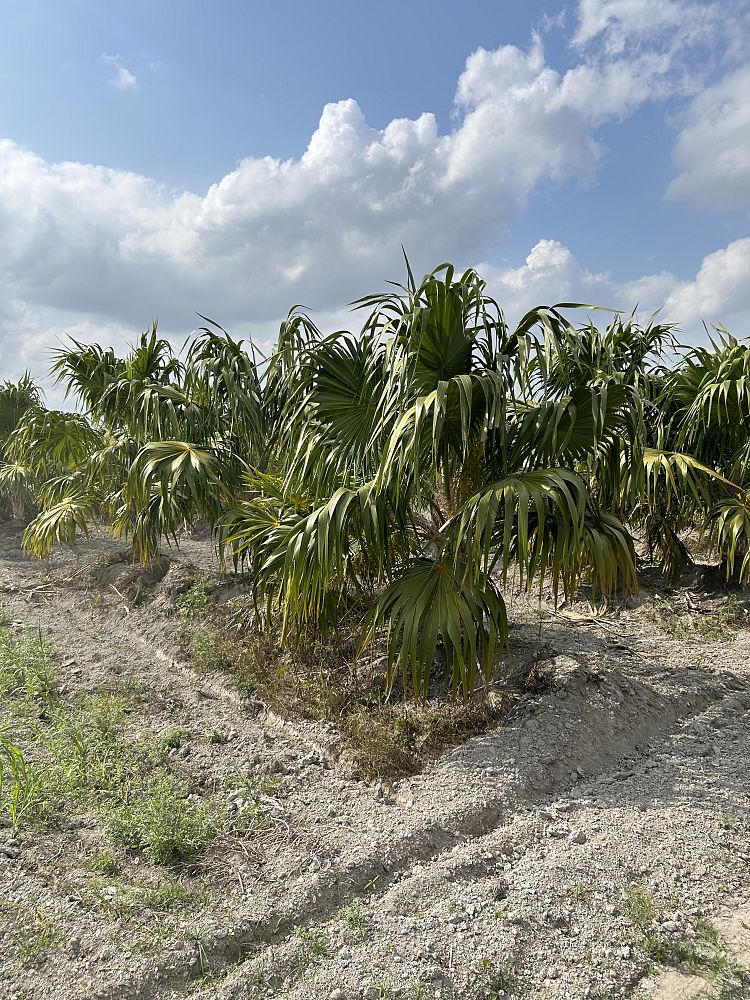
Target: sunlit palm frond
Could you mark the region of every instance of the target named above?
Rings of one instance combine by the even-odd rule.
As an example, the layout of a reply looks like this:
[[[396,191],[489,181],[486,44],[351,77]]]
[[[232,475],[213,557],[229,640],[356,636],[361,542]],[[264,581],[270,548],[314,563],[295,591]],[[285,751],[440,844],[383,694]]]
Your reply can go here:
[[[96,517],[96,499],[87,491],[74,490],[39,513],[24,531],[22,542],[23,548],[39,557],[47,557],[56,544],[64,544],[74,548],[78,535],[88,537],[89,526]]]

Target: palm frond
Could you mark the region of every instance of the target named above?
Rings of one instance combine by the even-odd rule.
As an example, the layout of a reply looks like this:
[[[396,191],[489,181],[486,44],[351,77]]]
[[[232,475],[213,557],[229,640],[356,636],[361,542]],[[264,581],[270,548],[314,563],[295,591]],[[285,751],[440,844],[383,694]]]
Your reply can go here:
[[[74,490],[38,514],[25,530],[22,537],[22,547],[40,558],[48,556],[56,544],[64,544],[71,548],[75,547],[77,536],[88,537],[89,526],[96,516],[96,501],[89,492]]]
[[[709,516],[709,530],[722,557],[727,579],[734,577],[740,585],[750,584],[750,492],[744,492],[730,497],[719,500]]]
[[[507,615],[502,597],[490,577],[474,580],[465,566],[457,565],[452,561],[437,561],[421,558],[407,565],[384,591],[372,612],[371,635],[381,628],[386,630],[388,646],[388,668],[389,684],[393,684],[396,676],[400,676],[405,692],[411,690],[418,699],[428,695],[431,674],[439,643],[451,675],[454,696],[459,690],[466,700],[474,693],[478,672],[489,681],[499,649],[507,642]]]

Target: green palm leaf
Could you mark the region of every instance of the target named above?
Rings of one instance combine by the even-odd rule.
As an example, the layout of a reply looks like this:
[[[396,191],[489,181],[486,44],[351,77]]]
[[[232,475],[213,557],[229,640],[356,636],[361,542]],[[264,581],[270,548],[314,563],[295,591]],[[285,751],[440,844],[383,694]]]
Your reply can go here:
[[[472,580],[465,568],[448,561],[436,561],[421,558],[406,566],[381,595],[372,613],[372,636],[380,628],[385,628],[388,644],[389,684],[393,684],[395,677],[400,675],[405,692],[411,689],[418,698],[426,698],[438,644],[443,650],[451,676],[454,695],[460,690],[465,700],[474,693],[478,671],[489,681],[498,650],[507,640],[507,619],[505,606],[501,596],[491,579]]]

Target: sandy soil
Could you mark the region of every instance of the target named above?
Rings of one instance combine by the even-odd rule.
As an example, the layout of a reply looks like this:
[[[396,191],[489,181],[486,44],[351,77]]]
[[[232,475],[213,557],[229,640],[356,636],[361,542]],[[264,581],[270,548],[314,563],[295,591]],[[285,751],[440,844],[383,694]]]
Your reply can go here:
[[[231,796],[233,776],[241,771],[275,779],[264,805],[269,822],[252,836],[219,838],[203,862],[177,874],[192,894],[189,904],[168,914],[117,904],[146,878],[159,878],[135,858],[110,881],[94,878],[81,859],[103,839],[94,817],[76,814],[52,829],[0,830],[0,998],[212,998],[466,998],[607,998],[750,997],[750,982],[735,964],[750,965],[750,631],[733,628],[721,635],[690,627],[687,613],[677,630],[653,611],[653,595],[598,619],[541,606],[541,625],[518,606],[512,638],[517,656],[545,644],[550,681],[545,691],[522,698],[505,724],[445,752],[428,770],[386,789],[351,780],[335,768],[335,732],[330,725],[281,720],[244,703],[223,677],[198,675],[175,658],[173,602],[199,571],[216,572],[207,542],[187,540],[147,578],[117,558],[117,544],[101,537],[83,547],[80,559],[61,552],[44,565],[21,555],[18,529],[0,525],[0,590],[7,619],[39,628],[57,645],[64,697],[124,684],[144,693],[133,726],[148,725],[156,735],[180,724],[190,733],[179,753],[197,788]],[[698,940],[708,926],[716,930],[714,971],[669,968],[675,945]],[[54,925],[48,946],[18,952],[18,918],[22,912],[31,937]],[[696,615],[723,601],[684,586],[674,597]],[[636,924],[633,900],[648,900],[648,928]],[[663,960],[654,954],[653,940],[665,943]]]

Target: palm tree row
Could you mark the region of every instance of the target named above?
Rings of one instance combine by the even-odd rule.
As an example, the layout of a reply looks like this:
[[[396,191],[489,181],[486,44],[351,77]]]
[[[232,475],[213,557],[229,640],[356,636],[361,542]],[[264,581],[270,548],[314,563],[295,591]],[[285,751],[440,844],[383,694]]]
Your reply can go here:
[[[0,390],[0,486],[17,504],[24,489],[40,511],[24,533],[23,546],[42,557],[58,542],[71,544],[95,522],[104,521],[132,541],[134,558],[148,560],[187,523],[208,520],[223,555],[250,569],[257,615],[289,635],[308,627],[335,628],[342,618],[357,618],[365,635],[387,637],[390,677],[423,697],[435,662],[444,660],[456,692],[469,697],[480,673],[488,677],[508,631],[503,591],[511,572],[527,587],[547,581],[554,592],[571,596],[583,581],[605,596],[637,586],[633,534],[639,534],[667,573],[675,576],[690,558],[684,533],[697,528],[713,540],[729,576],[750,582],[750,346],[719,330],[708,348],[681,350],[670,327],[655,322],[642,326],[617,314],[605,328],[573,324],[574,304],[534,308],[512,330],[478,274],[443,265],[417,283],[409,269],[405,284],[355,302],[363,317],[361,331],[325,334],[300,310],[290,312],[268,357],[209,322],[187,344],[183,361],[153,327],[126,356],[73,342],[57,354],[53,370],[81,412],[47,411],[29,381]]]

